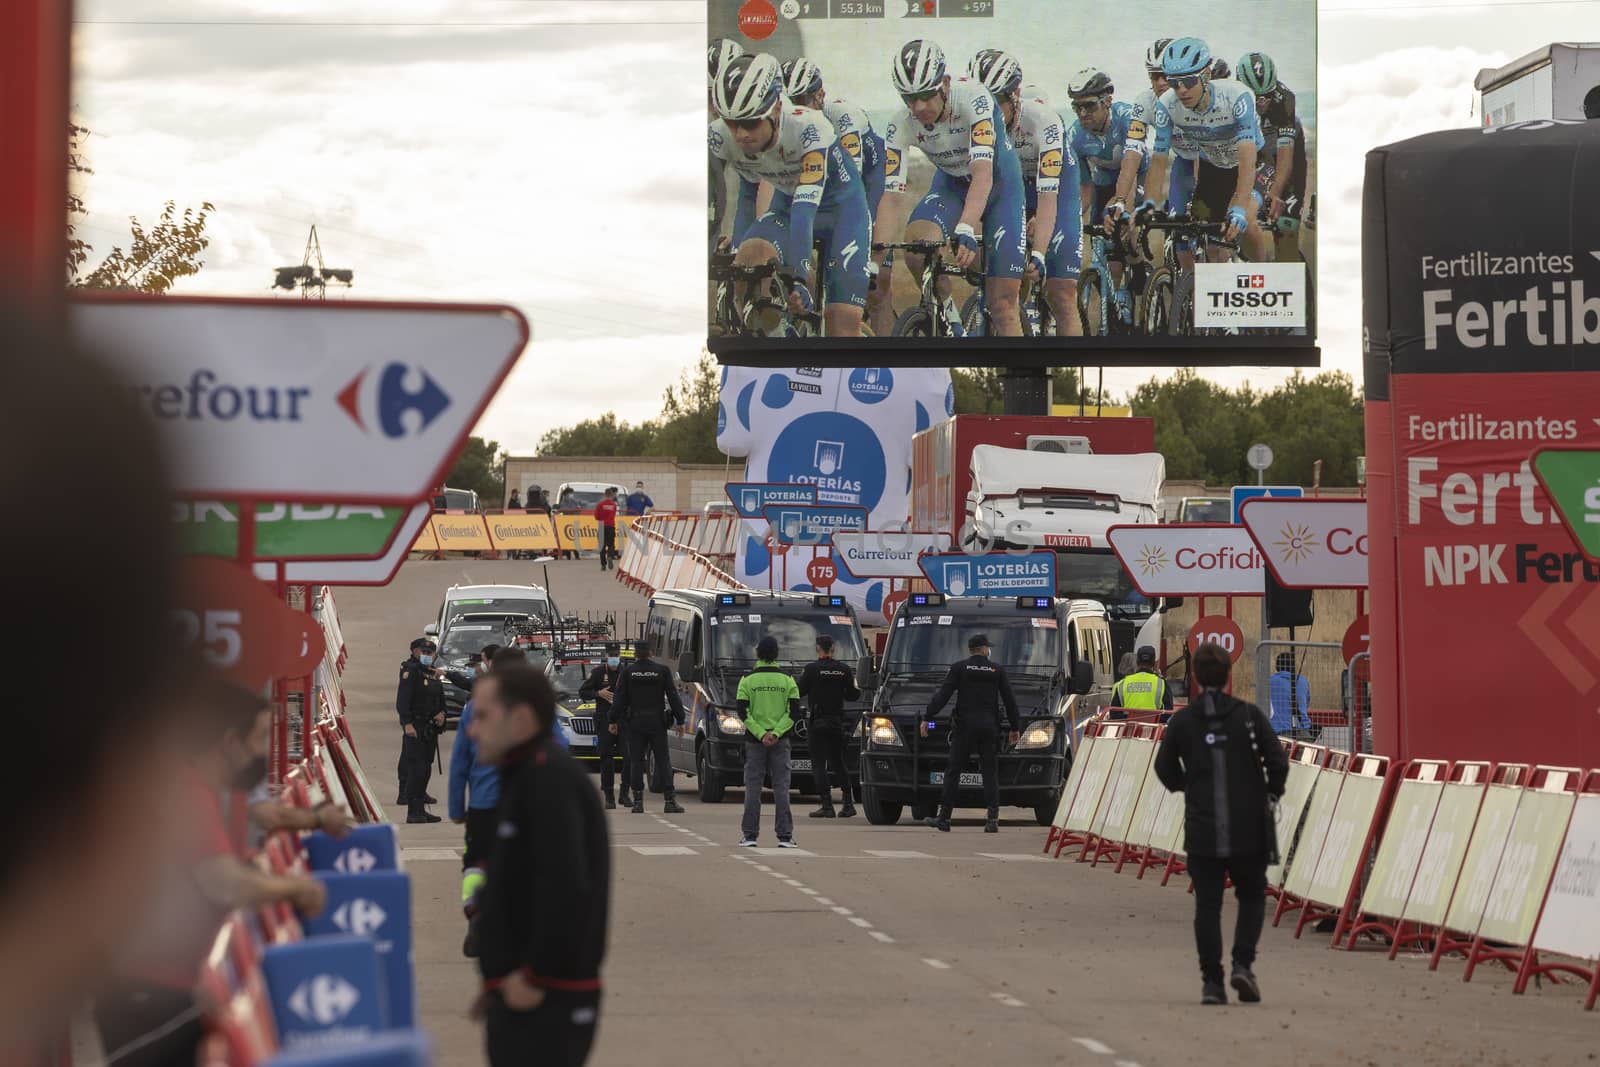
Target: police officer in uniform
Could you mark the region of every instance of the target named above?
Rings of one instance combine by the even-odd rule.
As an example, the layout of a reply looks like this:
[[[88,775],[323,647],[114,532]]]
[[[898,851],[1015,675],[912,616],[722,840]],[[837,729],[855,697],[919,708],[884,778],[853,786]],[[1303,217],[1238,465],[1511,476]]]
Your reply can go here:
[[[650,642],[642,640],[635,644],[635,660],[621,671],[612,704],[611,719],[627,735],[632,764],[626,767],[633,796],[632,813],[644,813],[644,772],[647,750],[653,753],[664,799],[664,813],[681,813],[685,810],[677,803],[666,730],[670,721],[682,726],[687,720],[670,668],[650,660]]]
[[[436,802],[426,791],[432,772],[436,739],[445,722],[445,699],[442,681],[432,665],[436,645],[425,637],[411,643],[411,657],[402,663],[396,701],[396,709],[404,732],[400,761],[400,796],[398,802],[408,806],[407,823],[435,823],[443,820],[427,811],[425,805]]]
[[[846,701],[859,699],[860,693],[851,668],[833,658],[834,639],[827,635],[820,635],[816,642],[817,659],[805,668],[798,684],[799,694],[807,699],[808,713],[807,744],[812,757],[812,773],[822,805],[809,815],[813,818],[835,818],[830,785],[830,768],[838,773],[843,803],[839,815],[847,818],[855,815],[851,785],[845,759],[844,706]]]
[[[986,635],[978,634],[968,639],[970,657],[952,665],[941,688],[934,694],[925,712],[921,732],[927,737],[934,717],[955,694],[956,707],[941,805],[937,816],[925,818],[926,825],[946,833],[950,831],[950,817],[956,803],[961,775],[970,753],[976,749],[980,757],[987,814],[985,833],[998,833],[998,756],[1002,733],[1014,744],[1017,737],[1018,712],[1015,698],[1003,668],[989,659],[990,645]]]
[[[620,726],[611,719],[614,698],[621,674],[620,643],[608,642],[605,646],[606,661],[594,669],[579,690],[580,699],[595,703],[594,721],[596,730],[596,742],[600,763],[601,782],[605,809],[614,809],[616,805],[614,790],[614,760],[620,754],[623,759],[621,801],[626,808],[632,805],[629,792],[631,759]]]
[[[1173,707],[1171,689],[1162,677],[1155,672],[1157,655],[1155,647],[1146,645],[1138,648],[1136,658],[1136,670],[1119,681],[1113,689],[1111,706],[1116,709],[1171,712]],[[1125,711],[1111,711],[1110,718],[1118,720],[1127,719]],[[1161,721],[1165,721],[1170,717],[1162,714]]]

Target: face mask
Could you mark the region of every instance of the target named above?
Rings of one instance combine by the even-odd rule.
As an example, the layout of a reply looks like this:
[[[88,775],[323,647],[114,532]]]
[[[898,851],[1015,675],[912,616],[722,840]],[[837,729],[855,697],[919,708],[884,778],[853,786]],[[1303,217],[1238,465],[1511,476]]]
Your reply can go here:
[[[619,667],[621,662],[620,657],[608,657],[607,662],[607,666],[614,668]]]
[[[231,784],[236,789],[242,792],[249,792],[267,778],[268,768],[268,757],[262,756],[253,759],[235,774]]]
[[[432,664],[434,660],[434,656],[430,654],[424,654],[420,656],[420,662],[425,666],[433,665]]]

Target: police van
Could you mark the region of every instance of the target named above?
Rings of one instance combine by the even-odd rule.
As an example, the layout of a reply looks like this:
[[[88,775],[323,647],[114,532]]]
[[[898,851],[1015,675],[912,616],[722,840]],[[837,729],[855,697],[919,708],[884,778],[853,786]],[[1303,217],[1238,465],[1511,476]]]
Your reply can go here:
[[[951,665],[968,657],[968,638],[981,633],[991,640],[991,659],[1004,668],[1017,702],[1019,738],[1014,748],[1003,738],[999,760],[999,792],[1002,805],[1031,808],[1039,825],[1051,823],[1070,762],[1073,726],[1108,704],[1113,680],[1112,637],[1104,606],[1100,602],[1049,597],[947,597],[933,593],[915,593],[897,610],[878,669],[864,672],[874,689],[872,710],[858,728],[860,746],[859,771],[865,816],[872,825],[893,825],[909,804],[916,819],[936,813],[947,773],[960,773],[959,807],[983,807],[977,755],[963,768],[947,767],[955,698],[938,713],[927,737],[919,727],[930,700],[943,683]]]
[[[778,640],[780,666],[798,680],[805,666],[816,658],[815,641],[822,634],[834,638],[834,658],[853,667],[866,656],[866,648],[854,610],[844,597],[784,592],[679,589],[658,591],[650,600],[645,630],[653,658],[675,667],[688,723],[669,731],[669,749],[674,769],[695,775],[701,801],[719,803],[728,787],[742,788],[745,731],[736,709],[739,680],[755,667],[757,643],[766,635]],[[815,793],[804,721],[796,723],[791,748],[794,790]],[[852,734],[866,706],[860,700],[846,705],[847,766],[854,768],[857,747]]]

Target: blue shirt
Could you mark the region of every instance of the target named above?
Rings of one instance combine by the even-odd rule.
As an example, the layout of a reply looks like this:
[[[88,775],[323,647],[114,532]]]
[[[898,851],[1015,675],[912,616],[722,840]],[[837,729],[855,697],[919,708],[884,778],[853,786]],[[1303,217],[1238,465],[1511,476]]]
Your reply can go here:
[[[626,514],[638,516],[644,515],[647,509],[655,506],[653,500],[640,490],[627,496],[625,500]]]
[[[473,712],[473,702],[469,699],[463,707],[457,728],[450,761],[447,801],[449,817],[453,820],[465,818],[469,803],[472,810],[489,810],[496,807],[499,799],[500,782],[497,769],[476,761],[476,745],[467,734]]]
[[[1308,712],[1310,705],[1310,682],[1306,675],[1300,674],[1295,680],[1291,690],[1291,674],[1287,670],[1273,673],[1270,679],[1270,718],[1274,731],[1281,734],[1294,727],[1293,718],[1298,717],[1302,722],[1309,723]]]
[[[1111,106],[1106,129],[1099,134],[1084,126],[1081,120],[1074,122],[1068,134],[1069,149],[1077,164],[1080,183],[1114,187],[1118,180],[1124,154],[1131,143],[1137,152],[1145,139],[1145,124],[1136,118],[1132,105],[1124,101],[1114,101]],[[1149,159],[1141,159],[1139,170],[1141,177],[1148,169]]]

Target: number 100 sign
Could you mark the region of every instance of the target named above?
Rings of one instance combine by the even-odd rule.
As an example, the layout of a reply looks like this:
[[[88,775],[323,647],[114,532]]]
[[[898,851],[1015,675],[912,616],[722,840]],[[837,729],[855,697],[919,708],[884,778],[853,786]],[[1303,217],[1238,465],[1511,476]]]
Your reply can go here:
[[[1237,662],[1242,653],[1243,645],[1242,631],[1234,620],[1225,615],[1206,615],[1197,620],[1190,629],[1187,643],[1191,655],[1197,651],[1200,645],[1208,643],[1220,646],[1229,654],[1231,662]]]

